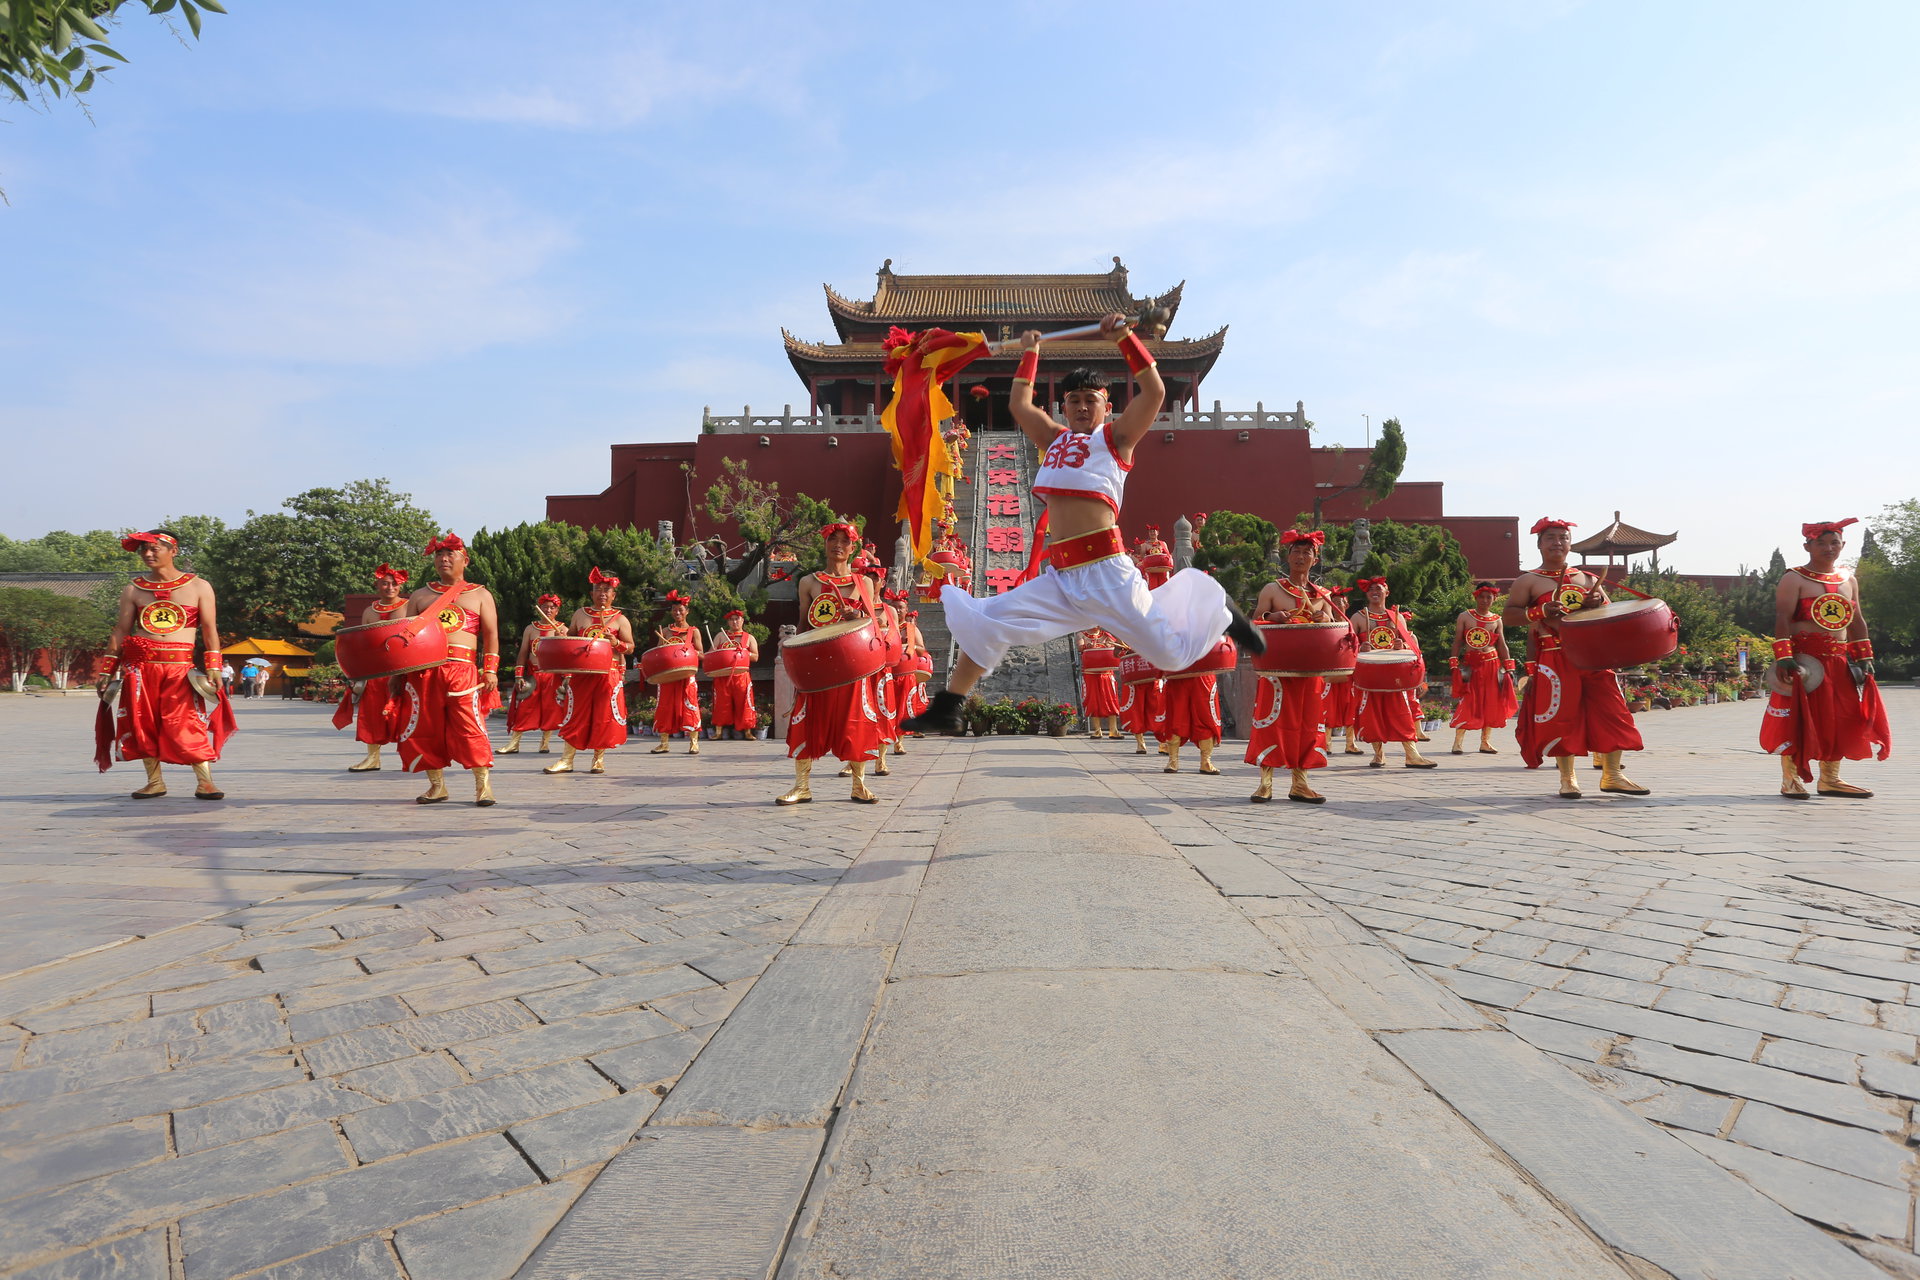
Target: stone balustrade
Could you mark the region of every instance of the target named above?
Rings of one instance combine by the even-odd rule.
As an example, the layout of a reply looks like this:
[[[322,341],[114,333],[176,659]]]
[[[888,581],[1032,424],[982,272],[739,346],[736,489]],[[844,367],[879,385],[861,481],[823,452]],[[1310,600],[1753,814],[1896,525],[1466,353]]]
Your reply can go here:
[[[757,414],[747,405],[739,416],[714,415],[710,409],[703,410],[703,431],[710,434],[822,434],[878,432],[883,430],[878,413],[796,415],[791,405],[784,405],[781,414]],[[1251,428],[1302,429],[1307,423],[1303,402],[1297,402],[1294,410],[1267,410],[1261,401],[1250,410],[1227,410],[1216,400],[1210,410],[1193,411],[1179,405],[1157,417],[1155,426],[1166,429],[1246,429]]]

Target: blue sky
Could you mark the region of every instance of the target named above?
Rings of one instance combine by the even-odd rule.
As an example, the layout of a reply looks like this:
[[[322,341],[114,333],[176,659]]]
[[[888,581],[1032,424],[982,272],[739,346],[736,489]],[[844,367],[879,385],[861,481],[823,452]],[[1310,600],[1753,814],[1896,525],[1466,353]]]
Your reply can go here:
[[[1863,515],[1920,492],[1920,89],[1911,69],[1920,5],[1739,2],[1254,4],[666,5],[231,0],[197,43],[131,20],[116,42],[132,61],[91,97],[91,120],[68,105],[0,111],[0,248],[7,264],[0,320],[0,532],[19,537],[204,511],[236,520],[307,487],[384,474],[461,531],[542,517],[544,494],[603,488],[610,442],[691,438],[702,410],[805,403],[778,332],[830,338],[820,283],[865,296],[884,257],[899,271],[1099,271],[1122,255],[1138,293],[1188,281],[1176,337],[1231,325],[1226,353],[1202,393],[1233,408],[1305,402],[1323,443],[1360,443],[1365,415],[1401,418],[1411,441],[1407,478],[1445,480],[1451,512],[1629,521],[1682,534],[1671,555],[1683,569],[1724,573],[1796,544],[1801,519]]]

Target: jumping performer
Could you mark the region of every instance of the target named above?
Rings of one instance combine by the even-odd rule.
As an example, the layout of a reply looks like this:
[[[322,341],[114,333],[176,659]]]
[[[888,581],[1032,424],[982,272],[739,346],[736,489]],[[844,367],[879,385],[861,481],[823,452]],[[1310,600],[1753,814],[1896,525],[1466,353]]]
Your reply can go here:
[[[1310,786],[1307,771],[1326,767],[1326,737],[1320,727],[1324,677],[1260,674],[1245,760],[1261,768],[1261,781],[1249,800],[1254,803],[1271,802],[1275,768],[1287,768],[1292,776],[1288,800],[1315,805],[1326,800]],[[1310,581],[1325,539],[1322,531],[1287,530],[1280,535],[1288,570],[1286,578],[1267,582],[1254,606],[1257,619],[1294,624],[1342,621],[1344,616],[1332,592]]]
[[[112,637],[112,652],[96,682],[103,695],[117,674],[121,684],[115,710],[103,699],[96,715],[96,765],[103,772],[117,759],[141,761],[148,781],[131,795],[136,799],[158,798],[168,793],[161,775],[161,764],[190,765],[196,777],[195,799],[213,801],[225,798],[213,781],[210,767],[237,726],[221,679],[222,660],[213,589],[202,578],[175,568],[178,538],[168,530],[130,533],[120,544],[140,557],[147,571],[122,590]],[[197,639],[205,643],[201,673],[193,670],[193,650]]]
[[[356,739],[366,746],[366,755],[361,761],[346,768],[350,772],[368,772],[381,770],[381,745],[397,743],[401,728],[395,721],[389,681],[384,678],[354,683],[336,709],[332,724],[340,730],[354,724]],[[408,604],[403,589],[409,578],[408,572],[383,563],[374,571],[376,598],[362,613],[360,624],[366,625],[403,617]]]
[[[958,734],[965,697],[1013,646],[1038,644],[1097,625],[1110,632],[1159,669],[1177,672],[1200,660],[1224,630],[1243,651],[1259,653],[1264,643],[1211,576],[1190,567],[1153,592],[1127,555],[1117,524],[1135,446],[1152,424],[1165,400],[1165,388],[1152,357],[1121,315],[1113,314],[1102,320],[1102,335],[1116,340],[1136,380],[1137,394],[1116,421],[1106,387],[1092,371],[1075,370],[1061,382],[1065,426],[1056,423],[1032,401],[1041,335],[1033,330],[1022,335],[1024,354],[1013,383],[1010,404],[1016,424],[1045,453],[1031,492],[1046,505],[1048,571],[999,595],[979,600],[951,589],[941,592],[950,627],[961,654],[948,685],[908,728]]]
[[[536,642],[543,639],[568,635],[568,627],[557,619],[562,600],[557,594],[547,593],[538,597],[536,604],[537,618],[523,629],[516,659],[513,698],[508,710],[509,741],[499,754],[518,754],[523,733],[529,731],[540,732],[539,753],[548,753],[551,734],[560,727],[565,715],[564,698],[566,685],[563,676],[539,670]]]
[[[1840,760],[1888,759],[1892,734],[1873,668],[1873,652],[1862,610],[1858,580],[1836,563],[1846,544],[1843,529],[1858,520],[1849,520],[1807,523],[1801,527],[1809,564],[1792,568],[1777,586],[1774,652],[1778,677],[1791,691],[1771,694],[1761,729],[1761,746],[1782,759],[1782,796],[1796,801],[1810,798],[1803,784],[1813,779],[1812,763],[1819,764],[1818,796],[1865,799],[1874,793],[1840,779]]]
[[[1643,796],[1649,792],[1625,776],[1620,763],[1623,752],[1643,750],[1642,739],[1624,699],[1617,674],[1610,670],[1591,671],[1574,667],[1563,655],[1557,624],[1573,612],[1607,603],[1607,594],[1595,575],[1568,565],[1573,522],[1543,517],[1531,528],[1541,555],[1542,567],[1522,573],[1512,585],[1502,617],[1504,625],[1529,627],[1530,681],[1520,705],[1516,734],[1525,766],[1536,769],[1545,757],[1556,758],[1561,798],[1578,799],[1582,794],[1575,772],[1579,756],[1599,751],[1603,761],[1601,792]]]
[[[1516,664],[1510,655],[1499,614],[1492,609],[1499,590],[1491,581],[1479,581],[1473,586],[1474,606],[1457,616],[1450,660],[1452,695],[1459,700],[1450,725],[1455,731],[1451,754],[1461,754],[1466,733],[1477,728],[1480,733],[1479,753],[1498,754],[1490,739],[1494,729],[1503,728],[1518,710],[1513,677]]]
[[[627,742],[629,730],[624,681],[626,657],[635,647],[631,625],[623,610],[613,604],[621,579],[596,567],[589,572],[590,604],[575,611],[569,623],[573,635],[610,641],[611,651],[607,671],[567,675],[559,731],[564,747],[561,759],[545,767],[544,773],[556,775],[573,772],[576,753],[580,750],[592,750],[591,774],[605,774],[604,753]]]

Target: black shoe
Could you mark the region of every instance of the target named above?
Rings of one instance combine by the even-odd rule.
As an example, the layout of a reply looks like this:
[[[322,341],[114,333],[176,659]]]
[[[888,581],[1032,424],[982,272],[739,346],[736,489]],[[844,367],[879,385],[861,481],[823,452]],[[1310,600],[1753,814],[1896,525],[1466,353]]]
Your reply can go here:
[[[1231,618],[1225,632],[1240,651],[1250,657],[1261,656],[1266,650],[1266,642],[1255,626],[1229,601]]]
[[[963,732],[962,713],[966,700],[964,695],[943,690],[932,696],[929,707],[922,713],[903,722],[901,728],[910,732],[941,734],[949,736],[958,736]]]

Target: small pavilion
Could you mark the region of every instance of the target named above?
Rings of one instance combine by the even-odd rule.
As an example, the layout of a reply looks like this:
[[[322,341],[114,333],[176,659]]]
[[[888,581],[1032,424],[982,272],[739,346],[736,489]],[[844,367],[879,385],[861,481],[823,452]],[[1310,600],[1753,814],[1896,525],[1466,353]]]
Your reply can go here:
[[[1581,555],[1583,566],[1590,557],[1605,556],[1610,571],[1617,556],[1622,562],[1622,572],[1626,570],[1631,558],[1636,555],[1651,555],[1653,570],[1658,571],[1658,550],[1677,540],[1678,533],[1658,534],[1624,523],[1620,511],[1615,511],[1612,523],[1598,533],[1572,544],[1571,550]]]

